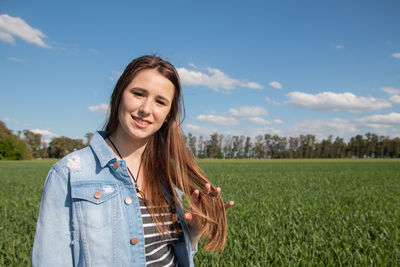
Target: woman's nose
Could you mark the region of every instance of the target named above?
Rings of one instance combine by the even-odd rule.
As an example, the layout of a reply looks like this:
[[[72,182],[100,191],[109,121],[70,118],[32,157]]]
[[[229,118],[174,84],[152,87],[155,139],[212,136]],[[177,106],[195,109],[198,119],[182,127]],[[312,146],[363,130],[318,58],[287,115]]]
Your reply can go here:
[[[142,102],[139,108],[138,116],[139,115],[141,117],[147,117],[150,113],[151,108],[151,104],[149,100],[147,98],[146,100]]]

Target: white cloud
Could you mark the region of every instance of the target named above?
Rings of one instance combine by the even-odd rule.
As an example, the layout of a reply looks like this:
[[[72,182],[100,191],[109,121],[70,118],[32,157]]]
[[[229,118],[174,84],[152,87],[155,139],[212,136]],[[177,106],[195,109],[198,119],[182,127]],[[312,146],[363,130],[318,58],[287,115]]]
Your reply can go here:
[[[251,117],[247,118],[247,122],[248,121],[252,123],[264,125],[269,125],[270,123],[269,121],[260,117]]]
[[[41,134],[42,136],[46,136],[52,138],[60,136],[48,130],[44,129],[33,129],[31,130],[30,131],[36,134]]]
[[[262,89],[262,86],[254,82],[243,82],[232,78],[228,76],[218,69],[212,68],[207,68],[209,74],[196,70],[189,70],[185,68],[177,68],[179,75],[183,85],[189,85],[187,86],[196,85],[204,86],[216,91],[220,91],[220,89],[229,90],[233,90],[237,87],[243,87],[255,89]]]
[[[273,81],[269,83],[270,86],[277,89],[282,89],[283,87],[280,83],[276,81]]]
[[[256,117],[264,115],[268,115],[268,111],[265,109],[261,107],[255,106],[243,106],[236,109],[233,108],[229,109],[229,111],[233,116],[240,117]]]
[[[335,46],[337,47],[335,48],[340,49],[344,48],[344,46],[339,44]]]
[[[268,111],[265,108],[257,106],[243,106],[236,108],[231,108],[227,113],[219,114],[201,115],[197,116],[196,120],[200,122],[205,122],[223,126],[235,126],[241,124],[239,119],[243,118],[248,122],[264,125],[269,125],[270,123],[269,121],[259,116],[264,116],[268,115]]]
[[[217,129],[211,128],[202,127],[195,125],[191,124],[187,124],[183,127],[186,129],[186,133],[191,133],[195,135],[208,136],[209,136],[214,133],[219,131]]]
[[[14,39],[11,34],[10,34],[6,32],[2,32],[0,28],[0,40],[2,40],[9,43],[13,43],[15,42]]]
[[[102,103],[103,104],[100,104],[96,106],[90,106],[87,108],[91,111],[100,113],[105,114],[108,112],[109,106],[110,105],[106,104]]]
[[[254,138],[259,135],[263,136],[268,133],[268,134],[277,135],[281,135],[284,133],[279,129],[269,127],[267,128],[240,128],[232,130],[227,130],[219,132],[220,133],[225,135],[236,136],[248,136],[252,138]]]
[[[324,92],[314,95],[296,91],[287,94],[289,100],[285,103],[290,105],[319,111],[329,111],[327,110],[339,111],[360,112],[378,110],[391,107],[391,103],[385,100],[380,99],[376,99],[372,97],[360,97],[348,92],[344,93]]]
[[[273,123],[276,124],[282,124],[283,122],[283,121],[279,119],[277,119],[273,120]]]
[[[41,134],[44,142],[48,143],[54,138],[58,137],[60,136],[48,130],[42,129],[32,129],[30,131],[36,134]]]
[[[16,62],[20,62],[23,60],[15,57],[8,57],[9,60]]]
[[[193,63],[189,63],[188,65],[196,69],[200,69]]]
[[[394,126],[400,126],[400,113],[397,113],[393,112],[389,114],[379,114],[366,117],[357,119],[354,120],[362,125],[371,127],[376,128],[376,126],[380,127],[385,126],[385,127]]]
[[[400,53],[394,53],[393,52],[392,57],[397,58],[399,58],[400,60]]]
[[[282,105],[278,102],[270,99],[271,98],[265,97],[266,102],[270,103],[274,105],[279,105],[277,106]]]
[[[109,80],[114,81],[118,80],[119,78],[122,74],[122,72],[117,71],[113,70],[111,76],[110,75]]]
[[[400,113],[393,112],[389,114],[378,114],[362,118],[354,119],[354,123],[361,129],[365,129],[365,132],[368,131],[372,132],[378,135],[390,136],[395,137],[400,135],[399,125],[400,127]]]
[[[9,117],[5,117],[0,120],[7,122],[16,123],[17,124],[18,123],[16,119]]]
[[[372,132],[379,135],[392,136],[397,136],[400,132],[398,128],[400,125],[400,113],[391,113],[389,114],[380,114],[362,118],[350,119],[335,118],[327,120],[310,120],[302,121],[291,126],[284,128],[284,131],[287,136],[297,136],[301,134],[311,134],[315,135],[320,139],[326,138],[330,135],[348,138],[357,134],[362,134],[368,132]]]
[[[306,120],[293,125],[286,128],[285,132],[287,133],[287,136],[297,136],[301,134],[311,134],[315,135],[320,138],[325,138],[330,135],[337,136],[342,136],[340,137],[346,136],[350,134],[358,133],[358,130],[353,123],[348,120],[338,118],[334,118],[329,120]]]
[[[380,89],[382,90],[391,95],[392,95],[389,100],[391,103],[396,104],[400,104],[400,89],[395,88],[391,87],[384,87]]]
[[[380,89],[382,90],[389,94],[400,94],[400,89],[395,88],[391,87],[384,87]]]
[[[230,116],[218,115],[211,114],[209,115],[201,115],[197,116],[196,120],[200,122],[204,122],[213,124],[217,125],[226,126],[231,126],[238,125],[240,124],[238,120],[234,117]]]
[[[391,102],[395,104],[400,104],[400,95],[393,95],[390,99]]]
[[[273,134],[281,135],[282,131],[278,129],[272,128],[235,128],[234,130],[228,129],[222,129],[224,130],[219,129],[206,127],[201,127],[196,125],[190,124],[188,124],[184,126],[186,134],[190,133],[208,138],[211,134],[216,133],[221,134],[225,136],[248,136],[252,138],[254,138],[259,135],[265,135],[266,133]]]
[[[43,40],[47,36],[40,31],[40,30],[33,28],[25,22],[25,21],[18,17],[13,17],[3,13],[0,17],[0,39],[6,42],[11,43],[15,43],[14,36],[16,36],[22,39],[27,42],[34,44],[40,47],[46,48],[50,48],[50,46],[46,44]]]

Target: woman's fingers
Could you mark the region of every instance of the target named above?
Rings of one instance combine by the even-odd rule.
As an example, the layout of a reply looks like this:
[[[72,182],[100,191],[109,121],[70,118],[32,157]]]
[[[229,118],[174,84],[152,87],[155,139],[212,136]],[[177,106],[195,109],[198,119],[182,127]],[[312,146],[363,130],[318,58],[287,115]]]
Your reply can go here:
[[[211,185],[208,183],[206,183],[204,187],[203,192],[205,194],[209,194],[211,191]]]
[[[219,187],[217,187],[215,191],[215,196],[218,197],[219,197],[221,192],[221,188]]]
[[[197,190],[194,190],[191,196],[192,200],[192,202],[196,205],[198,205],[199,201],[199,197],[200,193],[199,190],[195,189]]]
[[[234,201],[230,201],[224,204],[225,210],[233,206],[234,205]]]
[[[195,189],[191,195],[192,203],[196,205],[199,205],[200,199],[200,193],[198,189]],[[202,194],[208,194],[212,193],[211,190],[211,184],[209,183],[205,184]],[[220,187],[216,187],[215,191],[213,193],[215,197],[219,197],[221,193],[221,189]],[[225,210],[233,206],[234,205],[234,201],[230,201],[224,204],[224,206]],[[189,220],[187,221],[193,220],[193,215],[190,213],[186,213],[185,215],[185,219]],[[187,219],[186,217],[187,215]]]
[[[195,229],[200,226],[200,222],[201,220],[196,214],[192,213],[192,208],[191,210],[185,213],[184,215],[184,219],[186,223]],[[221,189],[220,187],[216,187],[214,191],[215,192],[211,192],[211,184],[207,183],[204,187],[202,193],[205,194],[212,194],[216,197],[219,197],[221,193]],[[200,191],[197,189],[195,189],[192,194],[191,197],[192,203],[197,206],[200,204]],[[234,201],[230,201],[224,204],[224,209],[226,210],[234,205]]]
[[[193,215],[189,212],[188,212],[184,214],[184,218],[186,222],[190,224],[191,223],[193,219]]]

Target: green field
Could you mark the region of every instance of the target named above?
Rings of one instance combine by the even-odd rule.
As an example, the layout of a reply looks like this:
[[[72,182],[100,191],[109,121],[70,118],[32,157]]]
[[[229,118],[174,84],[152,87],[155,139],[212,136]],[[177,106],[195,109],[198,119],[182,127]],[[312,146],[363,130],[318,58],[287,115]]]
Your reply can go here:
[[[229,226],[227,245],[222,256],[218,258],[208,253],[199,252],[194,259],[197,266],[322,266],[326,265],[363,266],[400,266],[400,160],[371,160],[200,160],[199,164],[213,182],[222,188],[224,200],[235,200],[235,206],[228,211],[228,222]],[[46,174],[53,161],[0,161],[0,266],[28,266],[42,187]]]

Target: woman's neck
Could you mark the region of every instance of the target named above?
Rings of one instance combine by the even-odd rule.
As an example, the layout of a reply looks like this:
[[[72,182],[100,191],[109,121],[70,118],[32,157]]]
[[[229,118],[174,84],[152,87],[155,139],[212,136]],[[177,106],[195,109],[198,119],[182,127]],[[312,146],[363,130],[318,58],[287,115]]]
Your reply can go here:
[[[125,161],[130,172],[132,176],[132,182],[137,184],[137,186],[143,194],[145,189],[144,186],[145,182],[144,179],[143,172],[144,171],[140,172],[142,155],[147,144],[147,140],[136,140],[127,135],[118,128],[117,131],[110,135],[106,140],[107,143],[117,157],[119,157]]]
[[[110,146],[117,156],[120,152],[122,158],[126,160],[128,164],[133,162],[133,165],[137,165],[136,163],[140,162],[141,157],[144,150],[147,144],[147,140],[135,140],[131,137],[126,134],[119,127],[114,133],[109,136],[116,147],[118,151],[114,151],[114,147]]]

